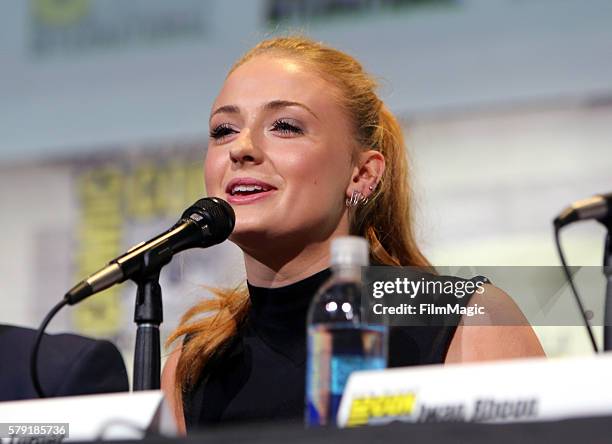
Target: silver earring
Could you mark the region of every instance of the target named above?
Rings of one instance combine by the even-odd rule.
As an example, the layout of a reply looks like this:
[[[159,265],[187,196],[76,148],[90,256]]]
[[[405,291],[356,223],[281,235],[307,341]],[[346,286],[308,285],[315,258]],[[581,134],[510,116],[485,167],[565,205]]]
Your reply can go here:
[[[357,190],[353,190],[352,194],[350,198],[347,198],[345,202],[347,207],[351,208],[361,204],[365,205],[369,199],[364,196]]]

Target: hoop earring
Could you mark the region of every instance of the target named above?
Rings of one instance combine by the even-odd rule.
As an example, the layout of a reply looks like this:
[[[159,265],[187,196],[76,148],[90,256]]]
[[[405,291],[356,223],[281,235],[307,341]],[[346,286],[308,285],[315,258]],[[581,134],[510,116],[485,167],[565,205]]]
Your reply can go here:
[[[345,203],[348,208],[356,207],[358,205],[364,205],[368,202],[368,198],[364,197],[358,190],[353,190],[352,193],[351,197],[346,199]]]

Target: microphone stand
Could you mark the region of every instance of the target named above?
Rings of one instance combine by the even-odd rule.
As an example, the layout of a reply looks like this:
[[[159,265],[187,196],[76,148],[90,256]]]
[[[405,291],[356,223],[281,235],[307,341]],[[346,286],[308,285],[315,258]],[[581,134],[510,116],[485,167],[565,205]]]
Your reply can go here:
[[[603,270],[607,280],[605,301],[604,322],[604,351],[608,351],[612,350],[612,219],[606,225],[608,229],[606,239],[604,251],[604,265]]]
[[[143,265],[142,270],[148,270],[133,278],[138,287],[136,299],[134,320],[137,325],[137,331],[134,358],[133,381],[133,391],[160,389],[161,362],[160,339],[159,327],[163,320],[162,290],[159,284],[159,277],[161,270],[172,258],[172,251],[162,243],[143,254]]]

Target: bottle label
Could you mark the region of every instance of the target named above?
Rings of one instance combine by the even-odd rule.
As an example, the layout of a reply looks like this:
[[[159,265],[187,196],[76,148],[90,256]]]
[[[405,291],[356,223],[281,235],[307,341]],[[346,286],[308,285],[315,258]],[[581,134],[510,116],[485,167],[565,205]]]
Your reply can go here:
[[[349,377],[353,371],[364,370],[374,370],[386,368],[386,360],[381,357],[368,357],[356,355],[337,355],[332,357],[331,362],[331,385],[330,390],[332,394],[341,396],[343,392]]]

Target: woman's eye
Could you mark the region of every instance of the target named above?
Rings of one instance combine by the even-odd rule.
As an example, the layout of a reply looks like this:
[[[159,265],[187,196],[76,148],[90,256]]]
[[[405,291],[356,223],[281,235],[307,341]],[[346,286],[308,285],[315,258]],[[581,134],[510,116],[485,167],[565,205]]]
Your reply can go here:
[[[295,125],[286,120],[280,119],[274,122],[272,126],[272,130],[280,133],[285,135],[290,134],[303,134],[303,130]]]
[[[238,131],[234,129],[228,124],[225,124],[225,123],[218,126],[213,129],[211,129],[209,136],[217,141],[222,139],[234,133],[237,133]]]

